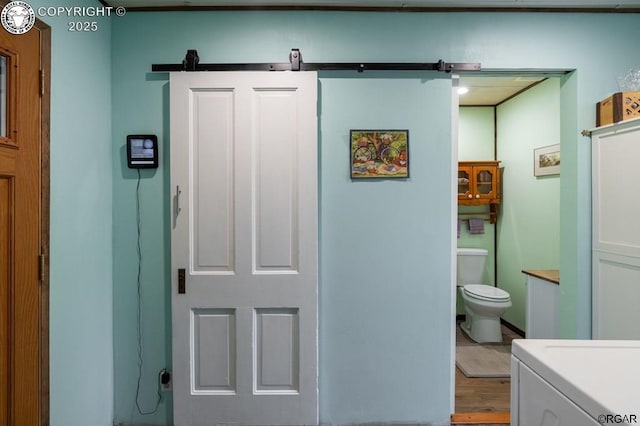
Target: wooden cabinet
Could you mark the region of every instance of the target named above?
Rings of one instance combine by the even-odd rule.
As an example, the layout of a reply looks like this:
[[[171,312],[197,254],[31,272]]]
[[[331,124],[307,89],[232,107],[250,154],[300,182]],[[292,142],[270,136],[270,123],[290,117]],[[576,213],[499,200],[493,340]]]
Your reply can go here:
[[[498,214],[498,206],[501,202],[500,185],[500,170],[499,165],[500,161],[464,161],[459,163],[458,170],[458,205],[472,206],[481,205],[486,205],[490,207],[488,212],[490,223],[496,223]],[[459,215],[477,215],[477,213],[459,213]]]
[[[500,203],[499,182],[499,161],[478,161],[466,162],[459,162],[458,173],[458,200],[460,205],[474,205],[495,204]]]

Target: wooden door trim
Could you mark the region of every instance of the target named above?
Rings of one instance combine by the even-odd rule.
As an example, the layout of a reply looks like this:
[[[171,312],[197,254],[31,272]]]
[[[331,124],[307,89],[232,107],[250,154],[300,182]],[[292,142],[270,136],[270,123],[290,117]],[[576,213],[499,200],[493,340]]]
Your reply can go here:
[[[41,255],[44,256],[41,265],[41,272],[39,311],[40,321],[39,334],[40,353],[39,362],[39,368],[40,384],[39,388],[40,426],[48,426],[50,422],[49,357],[49,283],[50,225],[50,102],[51,48],[51,27],[37,18],[35,26],[40,33],[40,48],[41,56],[40,60],[41,72],[41,118],[40,122],[41,142],[41,171],[40,218],[41,234],[40,239]]]
[[[36,25],[40,32],[41,64],[42,75],[41,80],[43,87],[41,93],[41,215],[41,253],[44,257],[41,274],[40,303],[40,405],[41,418],[40,423],[43,426],[49,426],[50,405],[49,388],[50,383],[49,378],[49,284],[50,224],[50,102],[51,48],[51,28],[38,19]]]

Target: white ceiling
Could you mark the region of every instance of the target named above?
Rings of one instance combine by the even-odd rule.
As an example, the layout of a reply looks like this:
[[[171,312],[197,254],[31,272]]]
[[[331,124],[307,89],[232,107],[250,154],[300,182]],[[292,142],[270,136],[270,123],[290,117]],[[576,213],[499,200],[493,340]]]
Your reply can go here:
[[[183,8],[250,7],[303,7],[346,8],[441,8],[520,9],[603,9],[603,11],[621,11],[640,8],[640,0],[104,0],[112,7],[122,6],[126,8]]]
[[[459,86],[469,88],[468,93],[459,96],[459,104],[462,106],[493,106],[498,104],[527,89],[538,82],[546,78],[542,76],[471,76],[468,75],[460,77]]]

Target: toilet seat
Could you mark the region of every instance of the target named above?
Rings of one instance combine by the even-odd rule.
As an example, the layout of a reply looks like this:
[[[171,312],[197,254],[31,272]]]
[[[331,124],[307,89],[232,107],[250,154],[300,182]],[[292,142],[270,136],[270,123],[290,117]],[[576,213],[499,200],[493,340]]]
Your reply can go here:
[[[468,296],[472,298],[484,301],[490,301],[502,302],[509,301],[510,297],[509,293],[499,288],[492,286],[481,284],[468,284],[463,287],[463,292]]]

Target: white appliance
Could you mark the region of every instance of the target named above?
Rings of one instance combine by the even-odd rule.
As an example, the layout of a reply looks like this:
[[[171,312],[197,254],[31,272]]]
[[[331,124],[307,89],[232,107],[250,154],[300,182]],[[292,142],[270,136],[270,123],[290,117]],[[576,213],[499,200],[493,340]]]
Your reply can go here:
[[[565,426],[597,426],[603,424],[634,425],[640,423],[640,341],[592,340],[559,340],[517,339],[512,342],[511,381],[511,426],[552,425]]]
[[[509,293],[503,290],[493,286],[481,284],[488,252],[486,249],[470,248],[457,248],[457,285],[464,303],[466,315],[466,320],[459,326],[473,340],[480,343],[497,342],[502,342],[502,335],[500,323],[500,318],[508,308],[512,306]]]

